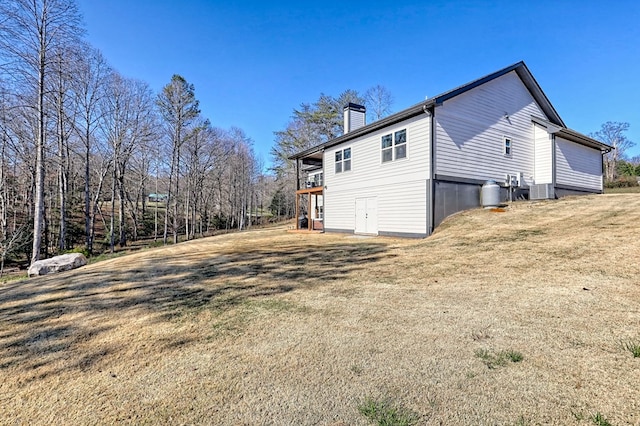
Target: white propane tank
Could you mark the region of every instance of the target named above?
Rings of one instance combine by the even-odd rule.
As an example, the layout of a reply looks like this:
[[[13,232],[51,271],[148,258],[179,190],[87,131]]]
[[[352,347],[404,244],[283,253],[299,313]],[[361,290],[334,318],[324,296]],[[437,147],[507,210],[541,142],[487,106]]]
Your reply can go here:
[[[481,191],[481,203],[484,208],[494,208],[500,206],[500,186],[493,180],[488,180],[483,185]]]

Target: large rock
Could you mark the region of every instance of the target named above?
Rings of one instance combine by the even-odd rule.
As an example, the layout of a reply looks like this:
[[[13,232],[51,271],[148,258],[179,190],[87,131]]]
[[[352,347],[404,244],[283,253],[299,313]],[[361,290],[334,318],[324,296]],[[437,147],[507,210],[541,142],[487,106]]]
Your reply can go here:
[[[43,275],[74,269],[86,265],[87,261],[84,255],[80,253],[69,253],[51,258],[37,261],[30,266],[28,270],[28,276],[30,277]]]

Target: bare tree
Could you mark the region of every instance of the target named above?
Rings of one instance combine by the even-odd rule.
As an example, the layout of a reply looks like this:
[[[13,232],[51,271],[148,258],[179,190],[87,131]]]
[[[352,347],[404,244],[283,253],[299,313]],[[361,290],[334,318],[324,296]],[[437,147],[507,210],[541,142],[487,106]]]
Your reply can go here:
[[[367,114],[369,117],[371,122],[376,121],[389,115],[392,111],[391,107],[392,107],[394,101],[393,96],[389,90],[383,86],[377,85],[370,88],[365,92],[364,97],[367,109]]]
[[[167,243],[169,215],[169,206],[172,205],[173,215],[173,242],[178,243],[178,203],[181,147],[188,136],[188,129],[192,122],[200,113],[198,101],[195,97],[195,87],[179,75],[173,75],[170,83],[166,85],[158,96],[157,103],[166,128],[167,134],[171,142],[171,159],[169,175],[169,189],[167,203],[167,208],[165,212],[165,226],[163,238],[163,243]]]
[[[55,138],[57,142],[56,159],[58,186],[58,196],[59,226],[57,248],[62,251],[67,248],[67,235],[68,197],[70,181],[70,172],[72,174],[70,141],[73,130],[74,132],[77,112],[77,105],[72,94],[73,77],[78,56],[78,51],[70,46],[55,50],[52,67],[54,71],[49,86],[49,90],[52,107],[52,112],[55,117]]]
[[[135,149],[140,147],[153,136],[154,121],[153,96],[147,84],[136,80],[127,79],[116,73],[112,73],[105,98],[105,111],[101,116],[101,125],[111,150],[112,166],[112,181],[110,237],[110,247],[113,252],[115,245],[115,221],[116,195],[118,199],[118,242],[121,247],[126,245],[126,232],[127,228],[125,211],[126,205],[126,183],[125,176],[128,169],[128,164]]]
[[[27,234],[26,229],[26,224],[9,233],[5,233],[0,236],[0,277],[2,277],[4,273],[5,264],[7,257],[11,255],[23,246],[28,243],[28,239],[24,237]]]
[[[224,148],[219,135],[219,130],[212,128],[208,119],[195,126],[186,142],[185,149],[186,176],[185,224],[187,240],[195,237],[197,227],[199,235],[203,235],[203,218],[207,216],[207,197],[205,193],[205,183],[209,174],[217,164],[225,158]]]
[[[13,77],[26,87],[31,88],[36,95],[36,100],[33,114],[36,127],[35,137],[36,155],[36,164],[33,239],[31,262],[36,262],[40,257],[41,241],[44,224],[44,208],[46,121],[45,115],[47,90],[47,80],[53,71],[54,52],[61,49],[69,43],[75,43],[81,34],[80,16],[73,0],[5,0],[0,5],[0,54],[10,59],[10,65],[6,68]]]
[[[33,128],[24,117],[31,117],[30,113],[25,116],[25,108],[19,104],[16,96],[10,95],[8,91],[0,88],[0,142],[0,230],[2,241],[12,241],[12,236],[19,228],[23,230],[31,226],[33,210],[33,189],[35,178],[35,164],[32,153],[34,147],[32,143]],[[29,232],[22,232],[21,235],[30,237]],[[21,244],[13,247],[23,248],[26,244]]]
[[[95,210],[91,203],[92,198],[91,187],[91,172],[90,168],[92,149],[97,143],[95,134],[103,111],[100,107],[100,103],[104,97],[108,78],[112,71],[100,52],[86,45],[80,56],[75,70],[77,77],[74,81],[74,92],[79,111],[75,128],[78,136],[83,144],[84,176],[84,211],[85,245],[90,255],[93,251],[92,226],[95,221],[93,214]],[[98,188],[102,189],[102,179],[98,183]]]
[[[616,178],[616,166],[619,160],[623,159],[627,150],[636,145],[624,134],[630,127],[629,123],[623,122],[610,122],[610,121],[601,125],[601,130],[590,134],[591,137],[612,146],[614,149],[605,155],[605,176],[607,180],[611,181]]]

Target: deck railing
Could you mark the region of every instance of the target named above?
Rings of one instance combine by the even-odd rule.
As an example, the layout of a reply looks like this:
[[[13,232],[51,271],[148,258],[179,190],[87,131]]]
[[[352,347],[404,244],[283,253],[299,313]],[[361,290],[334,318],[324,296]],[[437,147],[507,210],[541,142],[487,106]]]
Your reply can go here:
[[[320,176],[316,174],[316,175],[307,176],[300,179],[299,186],[300,189],[310,188],[321,187],[324,185],[323,178]]]

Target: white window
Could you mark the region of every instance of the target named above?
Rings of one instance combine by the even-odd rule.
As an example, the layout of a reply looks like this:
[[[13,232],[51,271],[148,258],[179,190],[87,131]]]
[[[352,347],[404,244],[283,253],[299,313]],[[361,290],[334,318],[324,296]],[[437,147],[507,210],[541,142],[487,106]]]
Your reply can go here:
[[[346,148],[335,152],[335,172],[338,173],[346,172],[351,170],[351,148]]]
[[[511,157],[512,155],[512,142],[511,138],[507,137],[505,137],[503,138],[504,144],[504,150],[503,152],[506,157]]]
[[[405,158],[407,157],[407,146],[406,129],[404,129],[391,134],[382,136],[381,145],[382,161],[383,163]]]
[[[402,130],[395,133],[394,144],[394,154],[395,160],[403,158],[406,158],[406,130]]]
[[[393,146],[392,136],[393,135],[390,134],[382,136],[382,162],[386,162],[394,160],[393,159],[393,151],[392,144]]]

